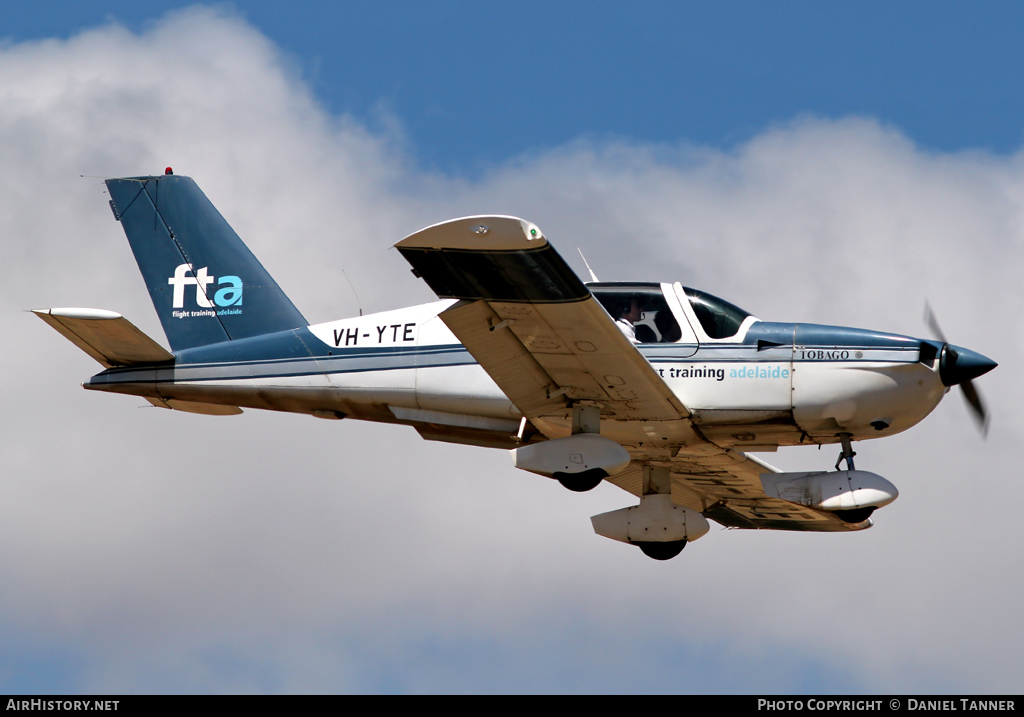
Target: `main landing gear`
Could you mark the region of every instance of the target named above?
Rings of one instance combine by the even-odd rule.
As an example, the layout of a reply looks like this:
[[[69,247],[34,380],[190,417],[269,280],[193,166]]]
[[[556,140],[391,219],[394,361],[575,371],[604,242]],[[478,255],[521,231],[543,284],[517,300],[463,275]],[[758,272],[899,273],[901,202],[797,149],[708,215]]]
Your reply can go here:
[[[668,542],[637,542],[633,543],[647,556],[655,560],[664,561],[675,557],[680,554],[685,547],[688,541],[684,538],[683,540]]]
[[[573,492],[586,492],[595,488],[599,485],[608,474],[604,469],[599,468],[595,468],[579,473],[554,472],[553,476],[562,486]]]
[[[646,555],[657,560],[668,560],[678,555],[688,543],[706,534],[710,528],[707,519],[697,511],[672,503],[670,470],[668,466],[644,465],[642,493],[639,505],[594,516],[591,521],[597,534],[638,547]],[[594,489],[604,478],[618,474],[627,468],[631,460],[629,453],[619,443],[600,435],[600,407],[578,403],[573,406],[571,435],[517,448],[511,451],[514,464],[518,468],[557,479],[561,485],[575,493]]]
[[[644,465],[642,492],[639,505],[593,516],[591,520],[595,531],[598,535],[636,546],[647,556],[662,561],[675,557],[683,550],[688,542],[698,539],[709,531],[710,526],[706,518],[697,511],[672,503],[670,468],[663,466]]]

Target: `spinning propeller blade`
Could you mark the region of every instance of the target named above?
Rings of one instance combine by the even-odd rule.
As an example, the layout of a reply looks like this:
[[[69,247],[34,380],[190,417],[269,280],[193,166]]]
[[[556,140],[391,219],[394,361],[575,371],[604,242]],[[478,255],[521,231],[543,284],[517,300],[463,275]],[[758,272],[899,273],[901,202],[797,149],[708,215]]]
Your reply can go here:
[[[936,338],[944,343],[948,343],[928,302],[926,300],[924,319],[929,329]]]
[[[929,304],[926,302],[924,320],[935,337],[943,343],[940,356],[940,377],[944,385],[949,386],[960,385],[969,408],[982,433],[983,437],[987,437],[989,415],[981,398],[972,380],[998,366],[995,362],[977,353],[948,343]]]

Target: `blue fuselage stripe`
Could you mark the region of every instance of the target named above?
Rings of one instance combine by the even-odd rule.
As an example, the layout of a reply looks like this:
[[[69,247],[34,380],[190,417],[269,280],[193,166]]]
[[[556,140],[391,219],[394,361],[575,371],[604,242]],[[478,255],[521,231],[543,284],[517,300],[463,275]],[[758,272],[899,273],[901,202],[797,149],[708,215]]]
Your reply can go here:
[[[120,383],[131,382],[164,383],[178,381],[196,382],[299,377],[315,375],[357,373],[475,365],[476,361],[460,343],[414,347],[332,349],[328,355],[181,363],[166,367],[110,369],[94,377],[93,383]],[[790,345],[759,350],[750,344],[660,345],[638,345],[639,350],[652,364],[773,363],[852,363],[863,362],[916,363],[920,350],[905,346],[801,346],[795,350]]]

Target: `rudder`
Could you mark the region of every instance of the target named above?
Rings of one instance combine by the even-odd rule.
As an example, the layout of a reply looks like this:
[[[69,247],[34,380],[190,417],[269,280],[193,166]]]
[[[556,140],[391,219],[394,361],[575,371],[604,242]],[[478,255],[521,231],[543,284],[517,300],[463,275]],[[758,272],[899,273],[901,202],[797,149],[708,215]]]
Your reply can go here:
[[[165,175],[106,180],[115,217],[122,224],[158,315],[173,351],[307,326],[305,319],[192,179],[184,176]]]

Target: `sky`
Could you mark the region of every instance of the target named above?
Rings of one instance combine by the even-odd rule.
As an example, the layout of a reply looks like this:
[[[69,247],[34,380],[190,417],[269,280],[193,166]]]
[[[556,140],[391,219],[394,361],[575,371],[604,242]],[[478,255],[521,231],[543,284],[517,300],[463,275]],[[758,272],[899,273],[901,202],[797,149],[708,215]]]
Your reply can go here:
[[[1024,11],[1004,4],[904,3],[721,3],[711,6],[592,3],[342,3],[198,5],[95,2],[0,9],[0,236],[8,269],[0,288],[4,425],[0,437],[0,691],[33,693],[316,692],[1020,693],[1024,655],[1018,465],[1024,385],[1015,369],[1024,264],[1024,97],[1017,86],[1024,54],[1014,36]],[[898,437],[857,444],[857,466],[884,475],[900,489],[900,500],[878,512],[872,530],[849,535],[714,530],[674,560],[661,564],[592,533],[589,516],[633,504],[633,498],[609,484],[582,495],[513,468],[505,452],[425,442],[408,428],[250,411],[232,418],[155,410],[140,399],[81,391],[98,365],[25,310],[57,305],[115,309],[161,342],[164,337],[99,177],[160,173],[166,165],[194,178],[312,323],[429,301],[434,297],[390,246],[419,227],[467,214],[510,213],[537,223],[580,275],[579,247],[602,280],[677,280],[727,298],[765,320],[828,323],[923,335],[923,302],[929,300],[951,340],[1002,364],[977,383],[994,416],[987,442],[978,435],[960,398],[951,393],[923,423]],[[785,470],[831,468],[836,451],[804,448],[760,456]]]

